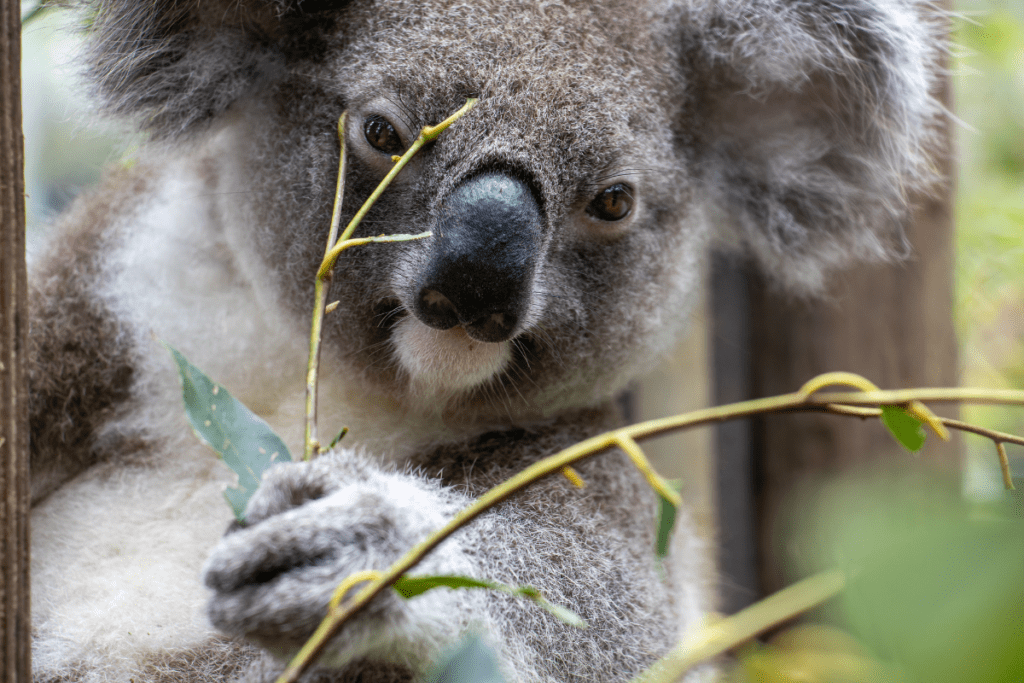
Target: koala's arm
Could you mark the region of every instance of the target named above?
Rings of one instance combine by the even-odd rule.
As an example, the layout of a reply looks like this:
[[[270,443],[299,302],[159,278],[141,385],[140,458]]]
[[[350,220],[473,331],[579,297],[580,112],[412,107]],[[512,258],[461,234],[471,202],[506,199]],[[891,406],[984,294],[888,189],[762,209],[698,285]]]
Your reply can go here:
[[[550,600],[574,610],[590,623],[586,630],[566,625],[528,601],[493,592],[438,589],[405,602],[389,590],[344,627],[320,664],[345,670],[375,662],[401,665],[416,673],[469,629],[483,630],[499,650],[510,681],[627,680],[673,644],[683,623],[697,619],[702,609],[703,554],[696,545],[678,551],[692,556],[672,559],[689,577],[660,576],[654,551],[654,498],[626,459],[616,451],[579,466],[588,488],[579,491],[561,477],[550,477],[486,514],[448,539],[410,573],[414,574],[457,574],[537,587]],[[214,593],[208,611],[214,625],[230,634],[247,637],[280,656],[291,656],[319,624],[337,584],[350,573],[367,569],[382,570],[471,501],[464,490],[411,474],[382,471],[352,452],[344,451],[310,463],[282,465],[270,472],[249,507],[247,527],[228,534],[208,561],[205,580]],[[465,469],[481,468],[487,480],[487,462],[472,462]],[[697,544],[691,529],[680,535]],[[680,592],[677,577],[688,589]]]
[[[96,440],[104,425],[130,397],[134,370],[134,340],[101,296],[103,255],[107,249],[111,222],[123,203],[142,189],[139,180],[122,171],[113,173],[101,189],[80,200],[55,229],[56,234],[47,252],[33,265],[30,277],[30,320],[28,364],[32,490],[34,504],[68,480],[100,460],[110,449]]]

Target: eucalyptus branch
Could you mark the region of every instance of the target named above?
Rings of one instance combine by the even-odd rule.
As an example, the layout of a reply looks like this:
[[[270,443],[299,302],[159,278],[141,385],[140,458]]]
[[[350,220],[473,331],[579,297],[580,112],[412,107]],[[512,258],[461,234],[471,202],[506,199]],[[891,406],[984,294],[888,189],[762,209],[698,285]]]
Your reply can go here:
[[[837,392],[824,394],[810,398],[809,402],[816,404],[835,403],[856,406],[897,405],[902,406],[914,401],[925,403],[956,403],[1022,405],[1024,391],[1016,390],[1002,390],[975,388],[927,388],[919,389],[885,390],[866,392]]]
[[[938,417],[942,424],[949,428],[971,433],[990,439],[995,444],[1003,478],[1004,486],[1007,490],[1015,490],[1008,458],[1004,444],[1009,443],[1024,446],[1024,437],[981,427],[962,421],[950,418]],[[881,409],[873,408],[827,404],[822,407],[823,412],[841,415],[855,416],[865,418],[881,416]]]
[[[332,607],[314,633],[280,676],[277,683],[293,683],[308,669],[345,622],[366,606],[368,602],[412,568],[445,539],[480,515],[536,481],[616,446],[632,450],[631,443],[637,440],[690,428],[758,414],[806,410],[823,410],[862,417],[866,416],[858,406],[909,405],[924,401],[987,403],[1024,405],[1024,391],[972,389],[910,389],[894,391],[876,390],[866,379],[847,373],[828,373],[808,382],[800,391],[773,397],[751,400],[639,423],[597,435],[541,460],[488,491],[454,516],[446,525],[416,545],[386,570],[375,576],[353,597],[342,605]],[[817,393],[820,389],[839,384],[850,384],[852,380],[855,385],[870,387],[869,391],[850,393]],[[915,412],[929,411],[921,404],[915,406]]]
[[[425,126],[417,138],[403,155],[399,159],[352,219],[334,247],[328,251],[318,273],[318,279],[329,279],[329,274],[342,250],[341,243],[348,239],[361,222],[372,206],[397,175],[420,149],[427,143],[437,138],[440,133],[470,110],[477,102],[478,98],[469,98],[466,104],[444,121],[436,126]]]
[[[319,363],[322,337],[322,325],[327,306],[328,278],[320,277],[319,271],[314,284],[314,296],[315,302],[311,325],[309,357],[307,365],[305,418],[306,418],[303,459],[309,461],[320,449],[317,418],[318,382]],[[326,252],[330,252],[337,240],[345,186],[346,164],[345,125],[348,112],[343,112],[339,118],[337,128],[340,149],[339,156],[339,165],[329,234],[326,246]]]
[[[345,126],[347,112],[342,114],[337,125],[340,150],[338,175],[330,229],[324,257],[316,276],[314,288],[314,307],[311,326],[309,355],[307,365],[305,419],[304,460],[309,460],[321,451],[318,434],[317,417],[318,384],[323,322],[327,307],[327,295],[334,267],[341,252],[351,247],[372,243],[400,242],[421,239],[431,236],[430,231],[414,235],[381,235],[373,237],[351,238],[355,230],[377,200],[392,181],[418,151],[471,109],[477,102],[478,98],[469,98],[463,106],[443,122],[434,126],[425,126],[418,137],[400,158],[351,220],[339,237],[338,233],[344,196],[346,163]]]

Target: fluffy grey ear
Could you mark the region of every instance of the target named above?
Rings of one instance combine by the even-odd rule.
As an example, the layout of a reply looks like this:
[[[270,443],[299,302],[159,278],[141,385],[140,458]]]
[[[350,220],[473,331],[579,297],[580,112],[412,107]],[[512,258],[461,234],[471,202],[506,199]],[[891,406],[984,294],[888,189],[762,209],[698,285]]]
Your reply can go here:
[[[945,18],[929,5],[902,0],[707,0],[690,4],[684,12],[684,59],[693,83],[692,120],[685,122],[695,134],[702,174],[726,223],[773,277],[805,291],[821,289],[825,272],[855,259],[884,260],[907,254],[903,230],[908,190],[932,181],[930,151],[943,110],[936,98],[936,82],[944,46]]]
[[[307,54],[324,44],[323,34],[330,22],[310,22],[310,13],[320,14],[347,3],[341,0],[83,0],[79,2],[87,17],[87,73],[106,112],[136,119],[142,128],[161,138],[176,138],[202,127],[253,87],[282,75],[291,52],[300,50]]]

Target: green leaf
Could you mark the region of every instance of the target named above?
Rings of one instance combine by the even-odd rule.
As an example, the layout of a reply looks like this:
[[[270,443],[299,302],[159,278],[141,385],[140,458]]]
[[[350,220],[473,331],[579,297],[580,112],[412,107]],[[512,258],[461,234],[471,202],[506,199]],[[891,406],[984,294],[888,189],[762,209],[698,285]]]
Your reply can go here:
[[[403,598],[410,599],[438,587],[446,587],[452,589],[489,589],[532,600],[540,607],[567,624],[580,628],[587,628],[587,623],[579,615],[565,607],[548,602],[535,587],[527,586],[515,587],[492,581],[454,575],[436,575],[430,576],[400,577],[392,586]]]
[[[458,644],[440,657],[438,663],[426,677],[427,683],[506,683],[501,674],[497,656],[491,647],[484,642],[479,635],[472,634],[467,636]]]
[[[882,421],[899,443],[912,452],[916,452],[921,449],[925,441],[925,433],[921,421],[910,415],[903,409],[897,406],[882,406]]]
[[[165,344],[175,360],[182,386],[185,411],[195,434],[215,451],[238,476],[238,485],[225,490],[224,495],[238,520],[244,522],[244,513],[249,500],[259,485],[264,472],[274,463],[290,461],[291,456],[285,444],[269,425],[187,360],[179,351]]]
[[[393,588],[405,599],[410,599],[438,587],[447,587],[452,589],[465,588],[497,588],[498,584],[493,583],[462,576],[448,575],[433,576],[401,577],[393,584]]]
[[[672,533],[677,515],[676,506],[668,499],[659,495],[659,506],[656,543],[656,552],[659,559],[667,556],[669,550]],[[681,480],[668,480],[666,483],[679,493],[681,487]]]

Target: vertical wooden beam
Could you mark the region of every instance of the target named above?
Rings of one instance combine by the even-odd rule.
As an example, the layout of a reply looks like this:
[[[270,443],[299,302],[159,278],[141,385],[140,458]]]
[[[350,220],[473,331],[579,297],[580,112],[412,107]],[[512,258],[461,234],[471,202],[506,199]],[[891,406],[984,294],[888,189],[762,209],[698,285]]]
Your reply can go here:
[[[27,347],[27,290],[25,260],[25,230],[20,62],[20,4],[15,0],[0,0],[0,495],[0,544],[0,647],[2,651],[3,683],[27,683],[31,680],[30,653],[28,514],[29,510],[27,391],[23,355]]]
[[[717,509],[717,536],[719,584],[719,609],[726,613],[736,613],[759,598],[755,462],[753,456],[751,420],[735,420],[714,426],[715,498]],[[744,259],[714,253],[711,263],[710,282],[710,334],[712,350],[713,404],[720,405],[746,400],[753,396],[752,375],[750,266]]]
[[[951,126],[947,125],[941,150],[937,150],[935,162],[948,182],[931,194],[917,198],[917,209],[907,231],[913,254],[907,261],[895,265],[864,267],[839,275],[829,298],[822,301],[800,301],[772,291],[762,281],[751,286],[753,392],[760,397],[793,391],[815,374],[844,369],[864,375],[883,388],[957,385],[959,377],[958,352],[952,317],[954,276],[953,181]],[[823,415],[797,414],[765,417],[754,422],[754,465],[757,481],[759,568],[761,590],[768,593],[784,585],[779,548],[773,545],[780,513],[802,484],[870,464],[909,462],[909,457],[878,423]],[[960,465],[958,442],[943,444],[932,435],[913,467],[936,463],[955,468]],[[947,104],[951,101],[947,83],[941,97]]]

